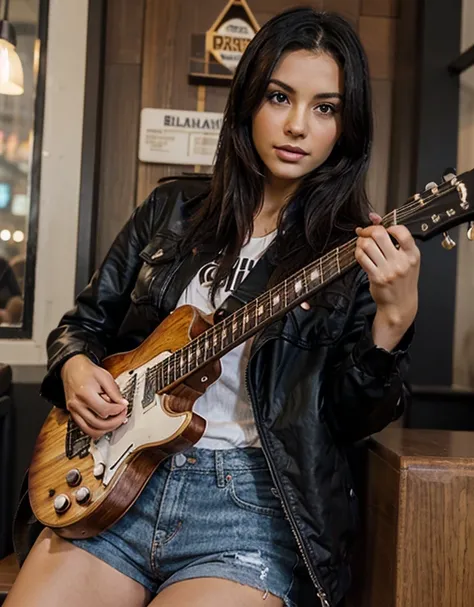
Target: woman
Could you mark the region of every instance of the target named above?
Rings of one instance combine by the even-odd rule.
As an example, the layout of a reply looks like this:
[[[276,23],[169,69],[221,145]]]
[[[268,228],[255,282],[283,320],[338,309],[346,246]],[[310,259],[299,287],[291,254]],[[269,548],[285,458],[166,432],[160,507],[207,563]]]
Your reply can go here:
[[[160,185],[134,214],[117,238],[100,270],[48,340],[49,372],[43,383],[43,395],[59,406],[66,406],[81,429],[96,438],[126,422],[126,403],[111,376],[99,366],[104,355],[136,347],[175,307],[189,303],[211,313],[236,289],[242,302],[264,290],[261,280],[266,271],[271,285],[357,235],[356,266],[304,304],[222,358],[222,377],[196,402],[195,411],[207,419],[206,433],[193,450],[174,456],[160,466],[131,510],[109,530],[92,539],[69,542],[44,530],[29,556],[5,606],[42,605],[178,606],[313,605],[336,606],[350,587],[349,561],[357,515],[346,450],[351,442],[379,430],[401,414],[406,398],[403,384],[412,324],[416,315],[419,251],[403,225],[385,229],[370,211],[364,190],[372,133],[369,78],[366,58],[356,35],[343,19],[306,8],[292,9],[271,19],[250,43],[238,67],[230,90],[213,179],[176,180]],[[260,258],[259,274],[252,273],[241,289],[242,281]]]

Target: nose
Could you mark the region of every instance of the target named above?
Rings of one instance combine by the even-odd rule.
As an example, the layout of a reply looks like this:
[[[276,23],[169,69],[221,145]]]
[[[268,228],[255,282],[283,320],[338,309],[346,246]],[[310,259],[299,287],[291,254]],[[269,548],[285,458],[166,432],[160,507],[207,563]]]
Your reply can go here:
[[[307,132],[307,124],[306,111],[302,108],[292,107],[287,115],[287,119],[285,125],[285,134],[293,137],[302,138],[306,136]]]

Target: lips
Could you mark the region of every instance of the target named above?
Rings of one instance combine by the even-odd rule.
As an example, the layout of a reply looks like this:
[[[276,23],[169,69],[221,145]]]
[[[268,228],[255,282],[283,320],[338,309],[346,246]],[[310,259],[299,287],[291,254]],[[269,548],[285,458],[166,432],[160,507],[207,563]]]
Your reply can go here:
[[[299,161],[307,155],[309,154],[300,148],[295,146],[285,145],[286,146],[275,147],[275,152],[279,159],[285,162],[295,163]]]
[[[282,150],[301,155],[307,155],[307,152],[306,152],[302,149],[301,148],[289,145],[283,145],[285,146],[280,146],[275,149],[277,149]]]

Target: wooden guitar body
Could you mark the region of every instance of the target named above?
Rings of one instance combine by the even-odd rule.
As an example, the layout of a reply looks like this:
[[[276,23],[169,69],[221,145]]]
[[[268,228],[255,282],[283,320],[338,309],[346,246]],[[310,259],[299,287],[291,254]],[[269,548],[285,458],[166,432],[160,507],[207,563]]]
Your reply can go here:
[[[94,472],[97,462],[86,445],[94,443],[75,427],[71,429],[71,419],[67,411],[55,407],[50,413],[39,434],[29,472],[29,490],[31,506],[36,517],[43,524],[54,529],[59,535],[69,538],[85,538],[98,534],[121,518],[136,500],[155,469],[170,454],[185,450],[197,442],[205,430],[206,421],[192,411],[194,401],[220,376],[220,361],[214,361],[168,390],[166,394],[153,394],[151,401],[143,408],[143,386],[136,385],[145,381],[147,368],[154,360],[166,358],[169,354],[181,348],[209,327],[210,323],[198,310],[190,306],[183,306],[170,315],[138,348],[130,352],[113,355],[103,360],[103,365],[120,384],[135,372],[135,398],[129,407],[130,415],[128,423],[112,434],[122,433],[121,443],[128,447],[134,430],[139,439],[131,452],[121,448],[119,454],[125,453],[109,474],[110,480],[104,485],[107,472],[96,478]],[[72,457],[67,457],[68,432],[77,436],[79,452]],[[56,506],[65,501],[67,506],[63,512],[57,512]],[[161,432],[154,425],[166,428]],[[85,503],[80,503],[86,497]]]

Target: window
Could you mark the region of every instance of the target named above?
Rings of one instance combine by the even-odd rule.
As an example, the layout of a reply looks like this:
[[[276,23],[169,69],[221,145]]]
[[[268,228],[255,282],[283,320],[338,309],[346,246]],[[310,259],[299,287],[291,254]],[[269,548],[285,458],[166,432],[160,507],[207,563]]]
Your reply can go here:
[[[89,0],[10,0],[10,19],[15,24],[17,4],[39,7],[37,30],[41,44],[34,113],[33,140],[30,147],[29,172],[29,185],[24,194],[10,199],[10,209],[21,216],[27,207],[26,269],[24,289],[25,299],[21,326],[0,326],[0,362],[13,365],[14,373],[21,373],[20,367],[43,366],[46,362],[46,341],[48,333],[57,325],[62,314],[73,305],[78,244],[78,223],[81,187],[81,167],[83,132]],[[44,115],[38,123],[40,113]]]
[[[40,189],[41,145],[43,122],[46,37],[48,0],[12,0],[10,4],[9,20],[15,29],[17,40],[16,49],[22,63],[24,78],[24,92],[20,95],[10,95],[0,94],[0,337],[30,338],[32,333],[33,318],[38,206]]]

